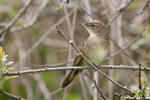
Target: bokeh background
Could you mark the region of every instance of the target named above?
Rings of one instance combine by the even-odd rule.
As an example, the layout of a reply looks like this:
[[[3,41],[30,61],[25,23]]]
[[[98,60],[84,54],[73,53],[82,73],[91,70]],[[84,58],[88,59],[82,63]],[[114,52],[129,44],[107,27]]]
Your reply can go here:
[[[129,65],[133,66],[137,65],[141,63],[144,67],[149,67],[150,61],[150,3],[146,0],[79,0],[32,0],[32,2],[24,13],[10,29],[7,33],[3,41],[0,42],[0,44],[3,48],[7,55],[9,60],[14,62],[12,71],[16,71],[21,70],[42,68],[47,67],[71,66],[76,53],[72,48],[56,31],[55,25],[57,24],[65,33],[68,37],[74,41],[78,48],[82,47],[85,40],[88,36],[87,31],[79,24],[92,19],[102,20],[107,25],[111,20],[117,13],[116,12],[123,6],[127,5],[126,9],[124,9],[120,15],[114,20],[108,29],[108,35],[112,37],[113,41],[109,39],[109,49],[110,54],[112,54],[129,43],[137,37],[145,26],[145,30],[142,35],[137,41],[124,51],[119,54],[108,61],[106,64],[115,65]],[[101,97],[95,91],[92,78],[91,77],[87,77],[89,72],[86,70],[77,78],[73,84],[66,89],[61,89],[60,84],[66,73],[66,71],[57,71],[45,72],[33,74],[22,75],[16,78],[11,79],[5,82],[4,86],[4,90],[15,95],[20,96],[28,100],[101,100]],[[27,4],[30,0],[0,0],[0,31],[2,31],[15,17],[22,7]],[[115,80],[121,84],[127,86],[131,89],[137,91],[138,89],[138,71],[124,70],[103,70]],[[103,77],[98,75],[99,86],[102,90],[105,95],[111,100],[116,100],[114,93],[119,93],[125,95],[128,93],[114,85]],[[150,86],[149,85],[149,72],[144,73],[143,71],[142,76],[146,83],[146,87]],[[6,96],[0,94],[0,100],[11,100]],[[147,90],[147,96],[150,94]],[[132,2],[128,5],[127,4],[128,2]]]

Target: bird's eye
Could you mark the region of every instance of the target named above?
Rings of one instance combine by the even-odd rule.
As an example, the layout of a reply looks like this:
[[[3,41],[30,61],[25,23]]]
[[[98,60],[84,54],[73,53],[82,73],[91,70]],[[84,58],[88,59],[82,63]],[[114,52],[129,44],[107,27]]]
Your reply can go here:
[[[96,25],[92,24],[89,26],[93,27]]]

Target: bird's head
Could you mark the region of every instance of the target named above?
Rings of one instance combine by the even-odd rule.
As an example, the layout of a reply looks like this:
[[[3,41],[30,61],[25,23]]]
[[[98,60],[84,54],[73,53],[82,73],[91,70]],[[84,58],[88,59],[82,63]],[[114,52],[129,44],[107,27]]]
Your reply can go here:
[[[107,26],[102,22],[97,20],[93,20],[91,21],[90,21],[83,23],[83,26],[86,28],[90,35],[93,35],[102,36],[106,35],[106,30]]]

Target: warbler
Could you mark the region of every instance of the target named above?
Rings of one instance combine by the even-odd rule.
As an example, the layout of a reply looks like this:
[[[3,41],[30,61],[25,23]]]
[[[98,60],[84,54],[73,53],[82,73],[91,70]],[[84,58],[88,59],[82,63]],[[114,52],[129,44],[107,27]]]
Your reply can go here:
[[[107,55],[108,54],[107,37],[107,29],[106,25],[102,22],[97,20],[91,20],[93,21],[89,21],[82,24],[88,32],[89,34],[89,36],[84,43],[84,45],[82,49],[81,50],[82,54],[86,57],[87,57],[87,59],[95,65],[98,66],[101,62]],[[64,88],[70,84],[75,78],[78,74],[82,72],[84,70],[71,70],[66,76],[64,80],[62,82],[61,87]],[[74,61],[73,67],[74,66],[84,66],[88,65],[87,61],[83,58],[82,57],[81,55],[77,55]]]

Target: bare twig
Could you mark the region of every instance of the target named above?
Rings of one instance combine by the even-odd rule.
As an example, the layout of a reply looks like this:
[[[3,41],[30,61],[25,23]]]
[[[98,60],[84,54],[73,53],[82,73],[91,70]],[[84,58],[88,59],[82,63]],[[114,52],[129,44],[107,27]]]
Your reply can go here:
[[[150,0],[146,0],[146,2],[144,6],[142,7],[144,8],[142,8],[138,11],[137,12],[138,15],[144,12],[144,10],[148,7]]]
[[[31,4],[33,0],[29,0],[19,11],[12,21],[8,23],[2,31],[2,33],[1,31],[2,37],[1,36],[0,41],[3,41],[7,33],[11,28],[21,17],[26,11]]]
[[[59,71],[70,70],[85,69],[90,69],[93,67],[87,66],[77,66],[79,67],[75,66],[71,66],[73,67],[60,67],[46,68],[37,69],[29,70],[25,70],[12,72],[8,72],[4,73],[4,76],[13,76],[17,75],[32,74],[42,72],[55,71]],[[139,67],[138,66],[134,66],[120,65],[116,66],[118,65],[102,65],[96,68],[101,69],[108,69],[123,70],[131,70],[136,71],[134,70],[139,70]],[[149,72],[150,70],[150,68],[141,67],[141,71],[145,71]]]
[[[55,67],[65,65],[68,63],[74,62],[72,61],[75,59],[73,59],[59,63],[55,64],[43,64],[45,65],[32,64],[30,65],[29,63],[29,66],[34,66],[32,67],[36,68],[49,67]]]
[[[101,96],[104,100],[108,100],[106,96],[103,94],[101,90],[98,86],[95,80],[94,81],[95,87],[96,87]]]
[[[142,89],[142,84],[141,77],[142,79],[141,74],[141,68],[142,64],[139,64],[139,76],[138,74],[139,80],[139,88],[141,92],[143,88]],[[142,99],[145,99],[145,97],[142,92]]]
[[[135,0],[131,0],[129,1],[128,1],[126,5],[124,5],[118,9],[118,10],[115,16],[111,19],[107,25],[109,27],[116,19],[130,4]]]
[[[139,64],[139,76],[138,74],[139,78],[139,89],[142,90],[142,86],[141,79],[141,64]]]
[[[52,92],[51,91],[51,96],[52,96],[58,93],[64,89],[61,88],[59,88],[57,89]]]
[[[20,97],[18,97],[5,91],[1,89],[0,90],[0,94],[2,94],[14,100],[26,100]]]
[[[112,82],[112,83],[125,90],[132,94],[136,94],[135,93],[126,87],[123,86],[117,82],[110,78],[110,77],[100,70],[86,58],[80,51],[76,46],[73,41],[69,40],[67,36],[61,31],[57,25],[56,24],[57,31],[60,35],[64,37],[67,41],[79,54],[86,60],[89,65],[90,65],[97,71],[106,78]]]

